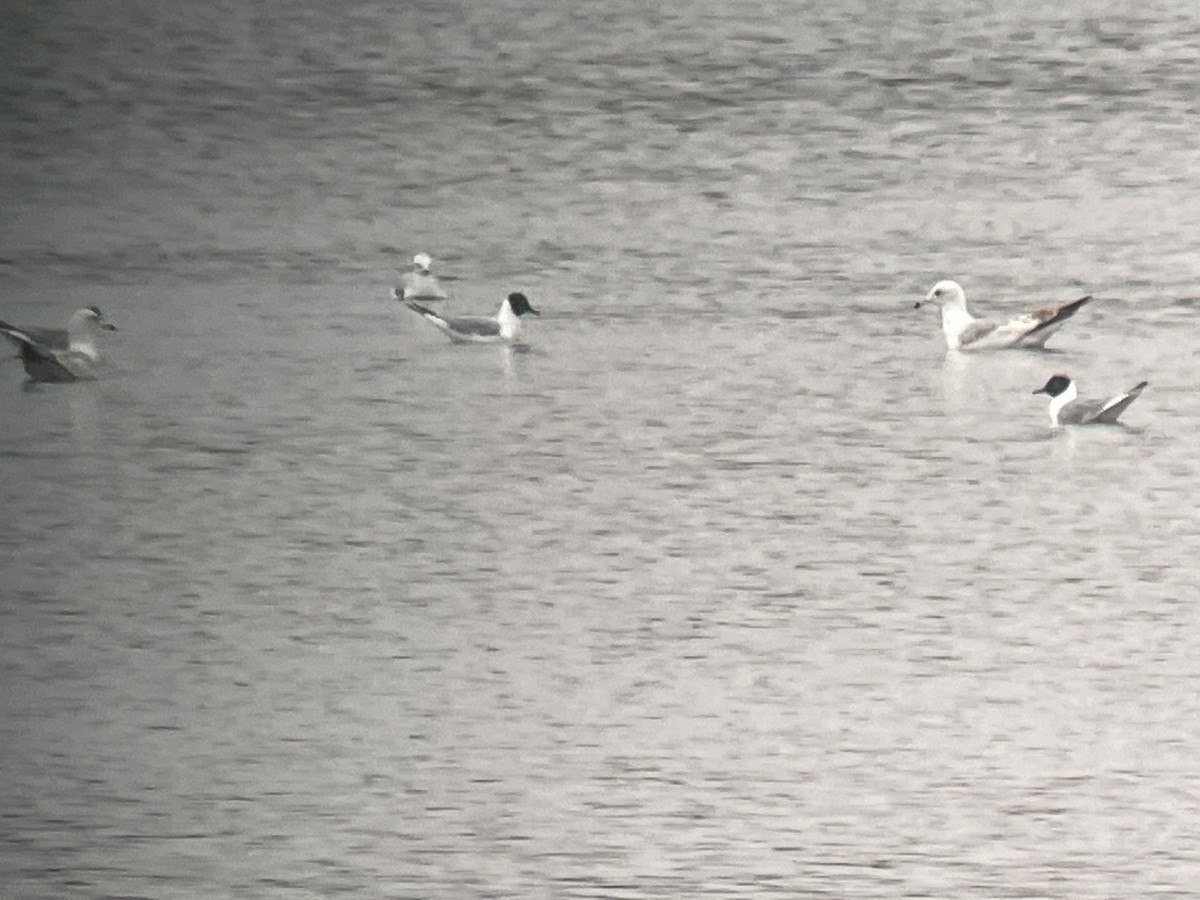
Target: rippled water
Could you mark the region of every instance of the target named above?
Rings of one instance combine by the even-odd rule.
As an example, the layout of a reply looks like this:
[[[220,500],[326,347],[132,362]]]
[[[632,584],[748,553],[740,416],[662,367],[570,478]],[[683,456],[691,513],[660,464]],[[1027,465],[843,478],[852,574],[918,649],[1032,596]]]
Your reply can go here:
[[[0,43],[2,318],[50,325],[95,302],[122,328],[107,344],[118,370],[98,383],[25,388],[18,360],[0,358],[0,668],[0,876],[6,898],[198,897],[1188,896],[1200,875],[1197,675],[1196,358],[1200,27],[1191,4],[869,3],[328,4],[41,4],[10,10]],[[526,290],[544,314],[528,323],[529,351],[455,347],[386,297],[399,267],[421,249],[454,277],[452,309],[490,311],[508,289]],[[1042,354],[946,355],[934,311],[911,306],[939,277],[959,278],[981,313],[1097,295]],[[1052,432],[1035,386],[1068,370],[1088,395],[1152,383],[1118,428]]]

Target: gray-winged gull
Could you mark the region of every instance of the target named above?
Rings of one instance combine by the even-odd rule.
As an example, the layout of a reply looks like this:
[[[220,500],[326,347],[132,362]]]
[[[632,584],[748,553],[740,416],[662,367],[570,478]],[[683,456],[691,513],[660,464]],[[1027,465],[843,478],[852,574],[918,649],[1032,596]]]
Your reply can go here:
[[[1004,322],[974,317],[967,309],[966,295],[962,287],[954,280],[944,280],[937,283],[923,300],[914,304],[918,308],[925,303],[937,303],[941,307],[943,331],[950,350],[974,350],[1016,348],[1043,348],[1047,340],[1080,308],[1093,298],[1089,295],[1060,306],[1032,311]]]
[[[491,343],[515,341],[521,330],[521,316],[527,314],[540,315],[539,311],[532,307],[528,299],[523,293],[513,292],[504,299],[496,316],[492,317],[476,316],[444,317],[417,303],[409,301],[406,305],[444,332],[454,343]]]
[[[95,340],[100,331],[115,331],[116,327],[106,320],[98,308],[93,306],[76,311],[69,321],[64,343],[60,333],[53,329],[19,328],[0,320],[0,332],[17,345],[26,372],[32,380],[44,382],[65,382],[95,378],[100,359]]]
[[[1115,424],[1124,410],[1140,396],[1149,381],[1142,381],[1126,392],[1105,400],[1078,399],[1076,385],[1071,378],[1063,374],[1056,374],[1050,378],[1044,386],[1032,392],[1034,395],[1043,393],[1049,396],[1049,412],[1052,425],[1079,424]]]
[[[393,296],[398,300],[419,300],[430,301],[446,299],[448,295],[441,285],[437,276],[432,273],[432,258],[424,253],[419,253],[414,256],[410,269],[402,275],[400,285],[393,289]]]

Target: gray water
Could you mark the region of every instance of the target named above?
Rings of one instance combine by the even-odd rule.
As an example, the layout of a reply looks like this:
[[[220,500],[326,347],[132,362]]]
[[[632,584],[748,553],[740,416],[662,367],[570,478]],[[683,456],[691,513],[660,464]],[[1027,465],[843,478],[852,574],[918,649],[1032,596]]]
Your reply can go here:
[[[1200,303],[1200,24],[1191,1],[1153,3],[558,3],[8,3],[1,38],[0,318],[53,325],[94,302],[122,329],[105,343],[115,369],[96,383],[27,387],[17,358],[0,357],[0,882],[4,898],[387,897],[1188,897],[1200,881],[1198,569],[1196,311]],[[387,296],[400,268],[420,250],[453,276],[451,310],[491,312],[508,290],[525,290],[544,314],[527,322],[529,350],[455,346]],[[978,312],[1005,315],[1091,293],[1097,297],[1040,353],[946,354],[935,311],[911,307],[941,277],[961,280]],[[1059,370],[1094,396],[1151,381],[1120,427],[1053,431],[1035,388]]]

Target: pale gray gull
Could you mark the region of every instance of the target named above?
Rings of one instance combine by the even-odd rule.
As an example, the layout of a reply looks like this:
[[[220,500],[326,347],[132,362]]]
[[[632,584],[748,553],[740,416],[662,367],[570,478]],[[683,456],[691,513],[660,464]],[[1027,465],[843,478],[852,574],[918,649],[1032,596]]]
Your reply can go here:
[[[69,328],[59,328],[39,326],[16,326],[19,330],[42,345],[56,349],[67,349],[69,345]],[[90,306],[74,313],[72,318],[83,317],[89,312],[95,315],[103,322],[105,317],[97,306]],[[19,350],[21,341],[5,333],[5,337]]]
[[[67,382],[95,378],[101,359],[95,340],[100,331],[115,331],[116,327],[106,320],[98,308],[93,306],[76,311],[69,320],[65,341],[59,333],[52,329],[20,328],[0,320],[0,332],[17,345],[26,372],[32,381],[49,382]]]
[[[418,253],[414,257],[409,270],[402,275],[401,284],[392,290],[396,300],[419,300],[430,301],[446,299],[448,295],[441,285],[438,278],[432,271],[432,258],[424,253]]]
[[[1035,310],[1003,322],[975,317],[968,311],[965,292],[959,284],[952,280],[944,280],[937,283],[923,300],[914,305],[918,308],[925,303],[937,303],[941,308],[943,330],[948,348],[952,350],[978,350],[1016,348],[1043,348],[1047,340],[1072,316],[1085,304],[1093,298],[1089,295],[1060,306]]]

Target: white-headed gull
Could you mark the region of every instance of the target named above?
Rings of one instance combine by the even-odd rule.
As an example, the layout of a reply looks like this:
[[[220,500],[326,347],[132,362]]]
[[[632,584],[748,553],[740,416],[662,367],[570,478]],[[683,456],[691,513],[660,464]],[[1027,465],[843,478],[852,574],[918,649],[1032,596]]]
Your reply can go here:
[[[431,272],[433,263],[431,257],[424,253],[419,253],[414,256],[410,269],[402,275],[400,285],[393,289],[393,297],[398,300],[419,300],[430,301],[446,299],[448,295],[442,287],[437,276]]]
[[[943,332],[950,350],[974,350],[1016,348],[1043,348],[1046,342],[1063,324],[1069,318],[1091,299],[1090,295],[1060,306],[1036,310],[1003,322],[973,317],[967,309],[966,295],[962,287],[954,280],[944,280],[937,283],[923,300],[914,304],[918,308],[925,303],[937,303],[941,308]]]
[[[116,331],[115,326],[108,322],[97,307],[91,306],[75,312],[68,323],[65,346],[57,346],[56,342],[61,343],[61,337],[51,329],[28,329],[16,327],[0,320],[0,332],[17,344],[24,367],[31,380],[45,382],[64,382],[95,378],[100,359],[95,340],[100,331]]]

